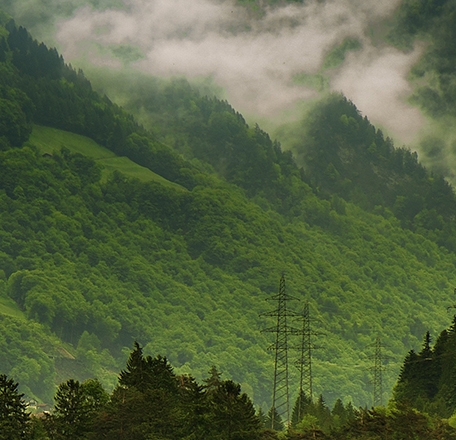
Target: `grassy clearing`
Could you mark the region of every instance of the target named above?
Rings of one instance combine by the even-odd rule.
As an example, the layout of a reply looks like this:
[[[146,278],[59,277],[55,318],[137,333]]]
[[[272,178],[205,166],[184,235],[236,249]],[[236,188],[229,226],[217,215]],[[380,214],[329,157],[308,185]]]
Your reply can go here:
[[[24,313],[20,310],[18,306],[14,300],[6,296],[0,295],[0,314],[6,315],[18,319],[24,320],[25,318]]]
[[[63,146],[75,153],[79,153],[98,161],[99,160],[116,157],[114,153],[98,144],[90,138],[53,128],[34,125],[30,139],[30,143],[38,147],[42,152],[51,154],[54,152],[58,152]]]
[[[83,136],[53,128],[35,125],[31,134],[29,142],[39,148],[41,152],[50,154],[59,151],[63,146],[75,153],[80,153],[93,159],[103,167],[102,176],[104,182],[112,172],[116,170],[129,177],[136,178],[144,182],[151,181],[155,181],[167,186],[173,187],[177,189],[185,190],[183,187],[164,178],[148,169],[137,164],[126,157],[120,157],[106,148],[101,146],[91,139]]]

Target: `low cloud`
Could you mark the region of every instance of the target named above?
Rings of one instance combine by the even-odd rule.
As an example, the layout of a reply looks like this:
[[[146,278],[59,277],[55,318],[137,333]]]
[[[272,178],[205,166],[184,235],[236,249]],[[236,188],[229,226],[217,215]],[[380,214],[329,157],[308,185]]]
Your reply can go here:
[[[425,119],[419,109],[407,104],[407,99],[412,90],[407,80],[407,76],[413,64],[417,61],[422,52],[419,48],[408,54],[404,54],[392,48],[377,49],[369,47],[361,53],[351,54],[349,58],[333,78],[331,85],[334,90],[340,90],[356,104],[359,109],[373,121],[388,130],[389,134],[394,134],[398,141],[409,143],[415,141],[425,124]]]
[[[414,56],[376,50],[368,41],[366,33],[369,26],[392,12],[397,4],[396,0],[379,2],[344,0],[320,2],[316,1],[267,10],[262,18],[253,17],[232,1],[189,0],[130,0],[124,2],[124,8],[97,10],[90,6],[77,9],[70,17],[59,21],[56,39],[66,59],[70,60],[85,57],[93,63],[122,64],[106,49],[120,45],[138,47],[143,57],[134,63],[135,68],[156,75],[185,75],[189,77],[210,77],[224,88],[231,103],[239,110],[264,117],[273,117],[299,100],[315,96],[315,90],[295,83],[292,79],[299,73],[314,74],[318,73],[329,50],[347,37],[358,38],[363,42],[363,48],[347,59],[343,68],[332,73],[331,88],[344,92],[363,112],[404,138],[417,127],[419,113],[408,108],[404,100],[409,90],[405,76]],[[411,121],[399,124],[393,113],[404,114],[406,107]]]
[[[158,0],[79,1],[67,0],[65,9],[53,0],[27,0],[28,9],[36,15],[40,10],[46,22],[46,29],[53,29],[52,40],[67,60],[76,65],[83,60],[93,64],[122,67],[127,61],[132,68],[158,76],[184,75],[191,78],[208,77],[223,88],[230,103],[241,112],[262,119],[278,120],[284,112],[300,101],[315,97],[319,91],[295,80],[300,74],[313,75],[320,74],[326,54],[346,38],[355,38],[363,44],[359,50],[349,52],[341,66],[323,72],[330,89],[343,92],[374,123],[379,125],[401,142],[410,142],[423,124],[423,118],[417,109],[407,105],[407,97],[411,91],[406,76],[420,52],[404,54],[391,48],[375,47],[368,36],[371,28],[393,13],[400,0],[309,0],[304,3],[269,9],[260,17],[237,5],[234,0]],[[54,1],[56,16],[48,15]],[[35,28],[44,30],[39,21],[35,20]],[[121,57],[130,49],[132,55]]]

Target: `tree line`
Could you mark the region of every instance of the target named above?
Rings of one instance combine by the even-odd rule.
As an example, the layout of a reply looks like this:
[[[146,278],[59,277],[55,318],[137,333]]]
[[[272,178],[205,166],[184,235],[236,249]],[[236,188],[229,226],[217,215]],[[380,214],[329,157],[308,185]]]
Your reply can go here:
[[[446,421],[420,412],[409,405],[397,402],[387,408],[355,408],[349,403],[345,406],[339,398],[330,412],[321,395],[315,402],[302,394],[299,409],[297,400],[290,425],[286,426],[280,420],[280,416],[271,409],[266,415],[261,408],[256,411],[250,398],[241,391],[240,385],[228,379],[222,381],[220,373],[215,366],[211,367],[208,377],[200,384],[189,374],[177,375],[167,359],[159,355],[155,357],[145,356],[140,345],[136,341],[124,368],[119,374],[117,384],[111,393],[107,393],[98,379],[88,379],[83,382],[71,379],[60,384],[55,392],[53,409],[49,412],[30,414],[23,394],[19,393],[17,382],[0,373],[0,440],[89,440],[94,439],[145,440],[149,439],[172,440],[233,440],[366,439],[398,439],[411,438],[448,440],[456,438],[456,430],[450,427]],[[271,430],[272,418],[277,422]]]

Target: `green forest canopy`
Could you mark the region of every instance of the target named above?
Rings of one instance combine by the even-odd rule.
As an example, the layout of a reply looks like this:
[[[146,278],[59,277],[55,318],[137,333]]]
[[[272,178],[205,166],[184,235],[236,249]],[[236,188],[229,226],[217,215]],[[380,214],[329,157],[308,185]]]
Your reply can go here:
[[[316,187],[311,171],[298,168],[292,157],[257,126],[252,127],[226,102],[197,94],[186,81],[175,81],[150,89],[158,112],[166,107],[154,136],[107,98],[96,93],[82,73],[66,66],[58,53],[33,40],[25,30],[9,22],[1,46],[1,109],[8,124],[1,127],[0,176],[0,239],[2,329],[0,370],[14,375],[28,395],[51,401],[55,376],[98,377],[107,386],[114,387],[116,374],[134,340],[141,341],[147,353],[166,355],[180,373],[190,372],[200,379],[213,363],[245,388],[258,405],[270,406],[272,359],[267,350],[270,340],[260,331],[271,324],[258,315],[270,306],[263,300],[277,291],[280,274],[285,270],[290,293],[310,302],[312,311],[325,335],[315,356],[315,386],[331,403],[338,398],[364,405],[370,402],[367,346],[379,335],[387,342],[392,365],[385,377],[385,390],[392,389],[401,357],[411,346],[417,346],[427,328],[435,333],[447,317],[446,309],[454,282],[455,255],[451,246],[440,246],[444,231],[451,238],[450,221],[436,210],[434,217],[442,216],[443,228],[420,228],[404,221],[386,202],[367,208],[355,198],[331,192],[332,182],[322,179]],[[406,157],[357,113],[355,106],[340,97],[333,97],[326,110],[341,122],[333,128],[349,132],[343,147],[367,148],[373,138],[394,157]],[[125,156],[163,179],[143,181],[115,172],[102,178],[102,164],[76,151],[89,141],[74,138],[69,132],[85,136],[120,157]],[[429,176],[412,157],[408,162],[425,190],[440,176]],[[48,154],[42,154],[43,137],[51,128],[64,141]],[[174,111],[192,105],[183,115],[191,119],[175,120]],[[443,183],[442,192],[453,203],[454,193]],[[394,175],[411,178],[400,166]],[[406,197],[393,188],[391,198]],[[362,139],[352,144],[353,135]],[[297,392],[295,375],[293,393]]]

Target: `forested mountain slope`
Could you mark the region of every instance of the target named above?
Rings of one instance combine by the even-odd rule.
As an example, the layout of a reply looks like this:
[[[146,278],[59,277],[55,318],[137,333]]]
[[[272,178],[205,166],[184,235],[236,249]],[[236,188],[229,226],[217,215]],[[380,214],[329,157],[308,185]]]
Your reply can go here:
[[[292,150],[283,152],[279,143],[273,140],[257,126],[249,127],[243,117],[226,102],[208,98],[183,79],[167,81],[132,74],[135,79],[126,85],[126,76],[121,72],[106,72],[102,74],[103,84],[97,82],[97,86],[116,99],[141,119],[158,138],[191,159],[210,164],[221,177],[245,189],[247,195],[263,206],[273,209],[288,218],[301,216],[312,222],[301,204],[302,197],[311,189],[321,199],[331,200],[341,198],[371,212],[382,213],[386,209],[398,219],[403,227],[416,231],[452,251],[456,250],[456,227],[454,221],[456,210],[456,198],[451,186],[441,175],[428,171],[418,160],[418,154],[405,147],[396,148],[392,140],[374,127],[366,117],[362,117],[355,105],[340,94],[331,94],[315,103],[303,119],[289,127],[282,127],[283,135],[289,138],[287,143]]]
[[[372,212],[382,212],[386,207],[400,222],[403,227],[416,231],[452,251],[456,250],[456,227],[454,221],[456,210],[456,197],[450,184],[440,175],[427,170],[418,160],[418,154],[405,147],[396,148],[392,140],[374,127],[367,118],[362,116],[354,104],[339,94],[331,94],[316,102],[299,122],[283,128],[290,151],[282,151],[280,144],[257,126],[249,127],[243,117],[226,102],[215,99],[209,99],[184,79],[164,80],[133,74],[134,80],[127,84],[125,74],[114,70],[98,75],[97,87],[120,102],[133,113],[161,140],[190,159],[210,164],[218,175],[244,189],[249,197],[289,218],[304,215],[299,203],[309,187],[321,199],[332,200],[342,198]]]
[[[271,339],[260,330],[272,324],[259,314],[271,309],[271,303],[263,300],[277,291],[280,275],[284,270],[290,294],[310,302],[316,325],[327,335],[317,342],[322,348],[314,354],[315,389],[331,402],[340,397],[358,404],[370,404],[368,345],[379,335],[387,342],[392,365],[385,379],[385,396],[392,387],[398,370],[394,360],[420,341],[423,331],[440,329],[452,290],[456,255],[424,236],[403,227],[387,208],[379,215],[369,213],[336,195],[317,196],[291,156],[258,127],[250,127],[229,104],[210,97],[199,96],[195,111],[184,114],[197,120],[181,126],[170,117],[150,123],[159,129],[153,135],[109,99],[94,92],[82,73],[65,66],[58,54],[33,40],[24,29],[9,22],[3,32],[1,71],[2,144],[0,154],[0,213],[1,305],[2,347],[0,369],[14,376],[29,394],[50,400],[52,376],[73,369],[81,376],[95,375],[111,386],[134,340],[138,340],[148,353],[167,355],[179,373],[190,372],[200,379],[214,363],[226,376],[240,382],[258,405],[270,406],[273,361],[267,349]],[[34,122],[87,136],[120,156],[124,155],[176,185],[158,181],[139,181],[116,172],[102,178],[102,168],[92,159],[64,148],[49,155],[41,152],[43,140],[30,135]],[[173,107],[180,96],[188,106],[192,105],[178,87],[188,87],[184,81],[170,84],[171,93],[160,106]],[[191,163],[165,144],[180,140],[193,157]],[[58,338],[65,351],[56,351]],[[11,313],[11,297],[17,306]],[[293,376],[293,393],[298,384]],[[302,306],[289,304],[298,311]]]

